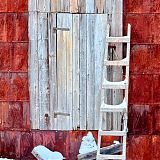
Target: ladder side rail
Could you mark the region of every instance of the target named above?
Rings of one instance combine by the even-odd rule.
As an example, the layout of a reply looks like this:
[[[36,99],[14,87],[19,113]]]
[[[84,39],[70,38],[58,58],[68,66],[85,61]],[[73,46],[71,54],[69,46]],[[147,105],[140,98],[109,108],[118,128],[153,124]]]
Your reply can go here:
[[[125,127],[122,129],[126,130],[127,133],[128,114],[128,96],[129,82],[129,66],[126,66],[126,78],[128,85],[128,86],[125,91],[125,98],[127,105],[127,109],[125,113],[124,114],[124,118],[123,116],[124,123],[123,127]],[[122,155],[125,157],[126,157],[126,148],[127,134],[124,136],[123,137],[123,144],[122,149],[123,147],[122,151]],[[127,43],[127,58],[129,62],[130,60],[130,43],[131,42]],[[131,39],[131,26],[132,25],[128,24],[128,31],[127,36],[128,34],[129,39]]]

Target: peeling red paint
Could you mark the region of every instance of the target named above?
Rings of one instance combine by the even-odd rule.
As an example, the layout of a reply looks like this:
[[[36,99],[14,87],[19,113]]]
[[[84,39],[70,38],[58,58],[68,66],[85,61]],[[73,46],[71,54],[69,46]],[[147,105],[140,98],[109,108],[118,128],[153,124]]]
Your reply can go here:
[[[5,73],[4,75],[4,73],[0,73],[0,100],[3,101],[1,100],[6,101],[8,100],[8,95],[10,87],[9,78],[9,74]]]
[[[129,132],[130,136],[132,133],[132,135],[141,134],[152,134],[153,132],[153,117],[154,119],[153,115],[152,106],[150,105],[130,105],[129,108],[129,118],[128,122]]]
[[[124,11],[128,13],[160,13],[160,0],[144,0],[146,1],[142,0],[125,0],[124,3],[125,9]]]
[[[15,31],[16,35],[15,33],[15,40],[18,41],[28,41],[28,14],[26,13],[19,13],[14,16],[16,17],[15,24],[16,29]]]
[[[153,45],[149,44],[151,45],[132,45],[131,50],[131,60],[130,73],[133,74],[150,74],[150,75],[154,73],[155,74],[160,74],[160,45]]]
[[[27,72],[28,70],[28,43],[15,43],[14,46],[14,52],[12,58],[12,71],[17,71],[22,72],[20,71]]]
[[[11,60],[13,59],[11,59],[13,52],[13,45],[10,43],[0,43],[0,70],[3,71],[7,71],[11,70],[11,65],[12,61]]]
[[[128,138],[127,149],[127,160],[152,160],[152,145],[151,140],[152,142],[152,136],[144,135],[140,136],[133,136]]]
[[[143,104],[143,105],[148,103],[152,103],[153,101],[153,76],[151,75],[131,75],[130,78],[130,86],[129,99],[129,103],[134,104]]]
[[[26,73],[12,73],[11,76],[11,85],[10,96],[10,100],[11,100],[18,101],[16,100],[24,101],[29,100],[28,82],[28,74]]]

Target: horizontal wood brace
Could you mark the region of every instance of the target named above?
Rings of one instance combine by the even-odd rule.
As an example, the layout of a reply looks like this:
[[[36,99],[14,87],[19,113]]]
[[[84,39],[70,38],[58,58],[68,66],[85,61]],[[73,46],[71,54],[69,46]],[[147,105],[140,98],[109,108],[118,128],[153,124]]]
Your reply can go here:
[[[54,112],[54,117],[55,119],[58,115],[65,116],[70,116],[70,114],[69,113],[59,112]]]
[[[53,27],[53,31],[56,32],[57,30],[66,31],[70,31],[70,29],[68,28],[61,28]]]

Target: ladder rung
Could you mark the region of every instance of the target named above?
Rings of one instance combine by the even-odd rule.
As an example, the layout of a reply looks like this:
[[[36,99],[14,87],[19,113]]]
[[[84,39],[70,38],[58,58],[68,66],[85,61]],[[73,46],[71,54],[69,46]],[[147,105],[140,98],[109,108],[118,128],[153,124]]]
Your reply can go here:
[[[125,157],[126,156],[120,155],[107,155],[103,154],[105,155],[101,154],[98,154],[97,156],[97,160],[101,160],[112,159],[124,159]]]
[[[129,43],[130,41],[130,37],[128,36],[125,36],[121,37],[107,37],[106,40],[107,43]]]
[[[105,89],[127,89],[128,88],[128,84],[126,80],[117,82],[112,82],[105,79],[103,81],[102,88]]]
[[[116,60],[112,61],[110,60],[104,60],[104,65],[107,66],[129,66],[129,62],[128,58],[124,58],[126,59],[118,60],[120,61]]]
[[[105,131],[99,130],[99,135],[104,136],[124,136],[128,133],[125,131]]]
[[[127,110],[127,103],[125,102],[125,98],[122,103],[118,105],[110,105],[103,103],[101,106],[100,111],[103,112],[126,112]]]

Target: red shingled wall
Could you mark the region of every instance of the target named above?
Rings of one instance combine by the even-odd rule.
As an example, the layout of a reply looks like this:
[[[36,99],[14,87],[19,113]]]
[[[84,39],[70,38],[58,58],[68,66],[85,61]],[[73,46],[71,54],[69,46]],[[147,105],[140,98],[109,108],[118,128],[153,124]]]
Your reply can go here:
[[[130,76],[129,108],[129,131],[128,150],[128,154],[129,160],[135,160],[139,159],[148,160],[156,160],[160,159],[160,135],[159,137],[160,129],[160,22],[160,0],[124,0],[124,24],[131,23],[132,27],[131,63]]]
[[[68,132],[42,131],[30,130],[29,98],[28,87],[28,67],[27,63],[28,59],[28,28],[27,24],[28,20],[27,7],[28,3],[27,0],[0,0],[0,156],[11,158],[15,158],[24,160],[33,159],[33,157],[30,153],[35,145],[42,144],[53,150],[57,150],[62,152],[67,159],[71,160],[75,160],[82,137],[86,134],[86,131],[72,131]],[[127,160],[160,160],[160,94],[160,28],[160,0],[124,0],[124,26],[128,23],[132,24],[131,67],[131,69],[129,104],[129,133],[127,147]],[[108,144],[114,139],[112,138],[103,139],[103,145]],[[97,132],[93,131],[94,135],[97,140]]]

